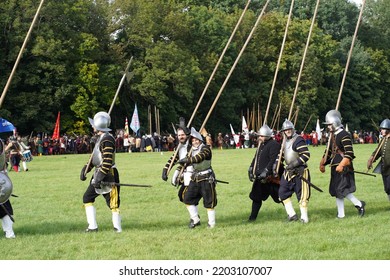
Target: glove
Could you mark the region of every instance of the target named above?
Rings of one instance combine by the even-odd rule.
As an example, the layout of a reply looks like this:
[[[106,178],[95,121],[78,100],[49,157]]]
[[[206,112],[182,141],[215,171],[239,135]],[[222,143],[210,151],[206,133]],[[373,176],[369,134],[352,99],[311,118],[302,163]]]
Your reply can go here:
[[[100,188],[100,184],[106,176],[106,175],[99,170],[97,171],[96,171],[91,181],[91,185],[92,185],[96,188]]]
[[[248,172],[248,177],[251,182],[253,182],[255,178],[254,177],[253,171],[253,167],[249,167]]]
[[[260,180],[265,179],[266,178],[268,173],[268,170],[269,169],[265,168],[258,177]]]
[[[272,167],[272,173],[274,177],[278,177],[279,175],[276,170],[277,168],[277,162],[275,162]]]
[[[179,170],[175,170],[175,171],[172,177],[171,184],[176,187],[179,183],[178,178],[178,177],[180,173],[180,171]]]
[[[185,164],[189,163],[189,158],[187,157],[184,158],[179,160],[178,163],[181,164]]]
[[[85,181],[87,179],[85,175],[86,172],[85,171],[87,167],[85,164],[81,171],[80,175],[80,179],[81,181]]]
[[[323,157],[320,162],[320,164],[319,169],[321,173],[324,173],[325,171],[325,158]]]
[[[374,161],[374,157],[372,156],[371,155],[367,163],[367,169],[371,169]]]
[[[294,162],[289,163],[286,167],[287,170],[292,170],[299,166],[299,161],[297,160],[292,161]]]
[[[162,180],[167,181],[168,177],[167,173],[167,169],[165,168],[163,168],[162,173]]]
[[[343,159],[336,168],[336,172],[340,173],[344,172],[344,168],[349,166],[351,163],[350,159],[345,157]]]

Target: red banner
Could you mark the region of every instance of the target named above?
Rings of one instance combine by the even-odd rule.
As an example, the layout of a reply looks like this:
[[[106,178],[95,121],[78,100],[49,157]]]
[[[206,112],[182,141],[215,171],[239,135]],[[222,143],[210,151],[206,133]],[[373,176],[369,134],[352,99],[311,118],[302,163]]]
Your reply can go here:
[[[52,139],[56,139],[59,140],[60,136],[60,112],[58,112],[58,114],[54,130],[52,137]]]

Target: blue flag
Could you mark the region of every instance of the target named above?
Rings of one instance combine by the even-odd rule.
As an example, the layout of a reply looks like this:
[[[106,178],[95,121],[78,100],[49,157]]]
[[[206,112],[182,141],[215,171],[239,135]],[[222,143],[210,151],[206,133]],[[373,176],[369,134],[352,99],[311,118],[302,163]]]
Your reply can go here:
[[[140,128],[139,116],[138,115],[137,105],[135,103],[135,107],[133,115],[131,120],[130,127],[134,132],[134,133],[138,135],[138,133],[137,133]]]
[[[5,132],[13,132],[15,129],[14,125],[5,119],[1,118],[0,119],[1,124],[0,127],[0,133]]]

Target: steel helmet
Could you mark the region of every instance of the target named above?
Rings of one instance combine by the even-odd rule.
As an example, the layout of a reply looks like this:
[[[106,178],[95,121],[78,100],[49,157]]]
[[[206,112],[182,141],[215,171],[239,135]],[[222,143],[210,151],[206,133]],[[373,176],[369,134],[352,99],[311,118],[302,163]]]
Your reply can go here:
[[[283,122],[281,131],[283,132],[283,131],[291,129],[295,130],[294,124],[290,121],[286,119],[285,120],[284,122]]]
[[[380,129],[385,129],[390,130],[390,120],[388,119],[386,119],[382,121],[380,125]]]
[[[112,130],[109,128],[111,120],[111,119],[108,113],[101,111],[103,112],[100,112],[96,113],[93,119],[89,118],[88,118],[90,123],[96,130],[101,131],[107,132]]]
[[[191,127],[191,131],[190,136],[195,138],[203,142],[203,138],[201,134],[200,133],[196,131],[194,127]]]
[[[335,130],[342,126],[341,121],[342,120],[340,112],[336,110],[330,110],[326,115],[324,124],[328,125],[332,125],[333,129]]]
[[[259,130],[258,134],[261,136],[267,137],[271,137],[272,135],[272,131],[269,127],[269,126],[265,124],[265,125],[262,126]]]

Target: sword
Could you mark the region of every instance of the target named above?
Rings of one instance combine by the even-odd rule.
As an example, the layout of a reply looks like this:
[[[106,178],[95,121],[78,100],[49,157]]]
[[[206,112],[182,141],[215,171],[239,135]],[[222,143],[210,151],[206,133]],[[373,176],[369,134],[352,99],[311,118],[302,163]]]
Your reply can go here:
[[[9,212],[2,203],[1,206],[5,212],[10,218],[13,223],[15,223],[15,221],[11,214]]]
[[[375,174],[365,173],[367,172],[362,172],[354,170],[352,170],[348,167],[344,167],[343,172],[352,172],[358,174],[366,175],[369,176],[376,177],[376,175]]]
[[[309,185],[316,190],[320,192],[322,192],[324,191],[320,188],[316,186],[308,180],[302,176],[303,175],[298,174],[298,177],[303,181]]]
[[[101,182],[102,184],[109,185],[122,186],[137,187],[152,187],[151,185],[147,185],[133,184],[120,183],[110,182]]]
[[[229,182],[216,179],[215,178],[215,182],[226,184],[229,184]]]
[[[363,172],[358,171],[354,170],[351,171],[358,174],[360,174],[370,176],[376,177],[376,175],[374,174]]]

